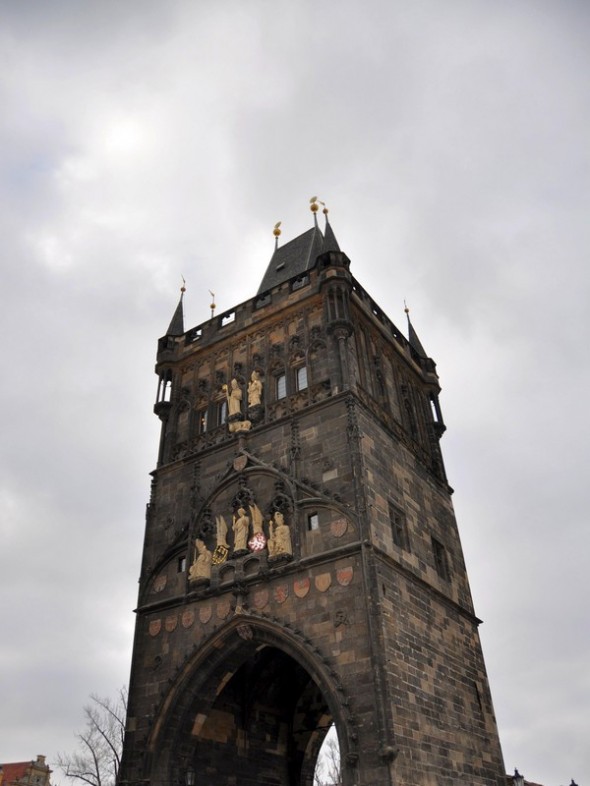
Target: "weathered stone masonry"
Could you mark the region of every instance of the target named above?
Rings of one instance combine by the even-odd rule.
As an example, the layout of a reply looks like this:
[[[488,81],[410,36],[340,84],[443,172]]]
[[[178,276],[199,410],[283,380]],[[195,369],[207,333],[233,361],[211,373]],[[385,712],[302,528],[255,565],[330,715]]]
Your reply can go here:
[[[427,356],[410,323],[408,341],[352,276],[329,224],[324,233],[315,228],[276,250],[257,296],[189,331],[183,330],[182,297],[167,334],[159,341],[156,370],[159,382],[155,411],[163,425],[147,516],[121,783],[275,785],[311,784],[317,755],[328,727],[335,723],[341,751],[343,784],[503,784],[503,763],[464,561],[439,444],[444,429],[435,363]],[[237,549],[243,524],[247,527],[247,548]],[[262,383],[260,398],[248,388],[253,379]]]

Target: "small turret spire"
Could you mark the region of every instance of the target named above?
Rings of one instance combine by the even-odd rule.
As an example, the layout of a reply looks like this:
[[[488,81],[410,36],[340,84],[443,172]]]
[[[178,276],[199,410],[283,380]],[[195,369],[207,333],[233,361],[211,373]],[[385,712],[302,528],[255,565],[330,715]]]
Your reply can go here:
[[[408,338],[410,346],[417,354],[426,359],[428,356],[422,345],[420,340],[411,322],[409,314],[410,314],[410,310],[404,298],[404,310],[407,316],[408,328]]]
[[[328,215],[329,211],[326,205],[322,201],[323,209],[322,211],[325,218],[324,241],[324,252],[331,251],[341,252],[340,251],[339,245],[329,221]]]
[[[178,304],[166,333],[166,335],[173,336],[180,336],[184,334],[183,302],[183,297],[186,290],[186,282],[183,276],[181,274],[182,281],[182,285],[180,289],[180,298]]]

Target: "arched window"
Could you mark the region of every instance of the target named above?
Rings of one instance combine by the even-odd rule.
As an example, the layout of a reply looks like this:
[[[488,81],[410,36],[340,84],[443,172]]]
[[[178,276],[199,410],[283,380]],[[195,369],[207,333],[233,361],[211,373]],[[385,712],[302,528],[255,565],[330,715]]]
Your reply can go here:
[[[163,402],[168,402],[171,400],[172,382],[172,370],[166,370],[160,377],[158,386],[157,401],[158,403]]]
[[[307,366],[303,365],[304,366],[299,366],[296,370],[296,387],[299,392],[308,388],[308,383]]]
[[[222,399],[218,405],[218,425],[222,425],[226,422],[227,418],[227,399]]]
[[[207,408],[196,411],[197,429],[197,433],[200,434],[207,432],[208,413]]]

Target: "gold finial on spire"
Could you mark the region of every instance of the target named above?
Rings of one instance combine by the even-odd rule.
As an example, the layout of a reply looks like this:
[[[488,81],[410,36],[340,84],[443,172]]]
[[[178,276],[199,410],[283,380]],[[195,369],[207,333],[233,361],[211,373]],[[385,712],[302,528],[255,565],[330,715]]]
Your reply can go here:
[[[274,226],[273,230],[273,234],[275,238],[275,251],[278,247],[278,245],[280,234],[281,236],[281,231],[280,227],[282,222],[278,221]]]
[[[211,318],[215,317],[214,316],[216,306],[215,301],[215,294],[210,289],[209,292],[210,296],[211,294],[212,301],[210,305],[211,313]]]
[[[323,207],[323,213],[327,222],[328,209],[323,201],[319,200],[317,196],[315,196],[310,199],[310,209],[314,216],[314,221],[317,228],[317,211],[319,210],[319,206],[322,205]]]
[[[408,308],[405,298],[404,300],[404,310],[407,316],[408,314],[409,316],[410,309],[409,311],[409,306]]]
[[[186,281],[183,275],[181,273],[182,285],[180,289],[181,294],[184,294],[186,291]]]

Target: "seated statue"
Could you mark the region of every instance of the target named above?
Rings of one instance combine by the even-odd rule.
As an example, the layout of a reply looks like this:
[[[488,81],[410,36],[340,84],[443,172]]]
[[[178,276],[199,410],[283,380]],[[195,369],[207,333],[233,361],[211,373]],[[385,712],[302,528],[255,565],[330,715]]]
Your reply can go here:
[[[211,576],[211,569],[212,555],[203,541],[197,538],[195,541],[195,558],[189,570],[189,581],[194,582],[201,582],[210,580]]]

